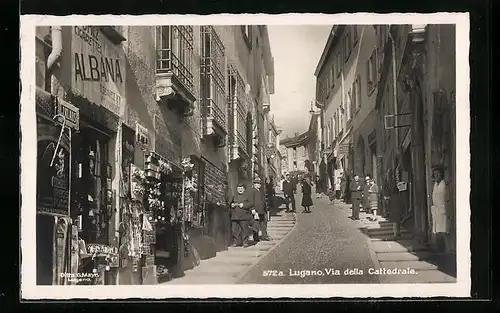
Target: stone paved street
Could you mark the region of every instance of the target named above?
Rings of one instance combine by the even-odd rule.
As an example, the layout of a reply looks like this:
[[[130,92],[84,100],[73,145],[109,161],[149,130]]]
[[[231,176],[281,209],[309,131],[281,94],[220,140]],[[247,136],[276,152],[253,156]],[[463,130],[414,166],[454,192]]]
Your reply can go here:
[[[315,204],[312,208],[312,214],[301,213],[301,208],[297,206],[297,224],[295,228],[279,246],[267,255],[239,281],[239,283],[250,284],[288,284],[341,283],[379,283],[378,276],[368,274],[368,269],[374,267],[371,258],[366,236],[358,229],[356,221],[349,220],[341,210],[328,203],[328,199],[324,197],[319,199],[313,198]],[[300,275],[300,271],[317,271],[316,273],[308,272],[303,273],[303,277],[290,275]],[[352,270],[351,275],[345,275],[344,270]],[[296,200],[300,204],[300,194]],[[338,275],[333,275],[336,270]]]

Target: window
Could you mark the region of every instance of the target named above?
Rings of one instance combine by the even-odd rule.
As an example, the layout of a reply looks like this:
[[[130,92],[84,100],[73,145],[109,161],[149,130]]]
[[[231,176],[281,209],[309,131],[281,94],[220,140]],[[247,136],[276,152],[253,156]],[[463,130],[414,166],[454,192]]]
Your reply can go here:
[[[335,120],[333,116],[331,118],[331,125],[332,125],[331,129],[331,133],[332,143],[335,139]]]
[[[212,26],[201,26],[201,33],[202,50],[201,57],[201,97],[202,117],[212,117],[215,122],[224,130],[226,130],[226,107],[225,72],[225,49],[215,30]]]
[[[331,68],[330,75],[330,88],[332,88],[333,89],[335,85],[335,75],[336,77],[335,68],[335,63],[333,63]]]
[[[361,79],[360,75],[358,75],[355,81],[354,86],[354,97],[355,107],[357,111],[361,106]]]
[[[336,63],[337,77],[340,76],[342,68],[341,57],[340,50],[337,54],[336,59]]]
[[[192,68],[193,60],[193,26],[156,26],[156,73],[173,73],[176,77],[188,90],[193,91],[193,72]]]
[[[348,120],[350,120],[353,116],[355,112],[353,105],[352,96],[352,86],[348,91],[346,95],[346,103]]]
[[[329,76],[330,72],[326,73],[325,82],[326,94],[326,98],[328,98],[330,94],[331,89],[330,88],[330,74]]]
[[[229,117],[228,119],[229,125],[234,124],[234,117],[236,114],[236,125],[230,126],[230,131],[234,137],[232,144],[238,144],[242,151],[246,151],[247,141],[246,135],[247,129],[247,119],[246,115],[247,105],[245,97],[245,84],[240,74],[234,65],[230,65],[228,71],[229,88],[228,99]]]
[[[350,56],[353,45],[352,42],[352,36],[351,32],[348,32],[344,38],[343,45],[344,51],[343,49],[344,57],[344,62],[347,62]]]
[[[251,43],[251,29],[249,25],[242,25],[241,28],[243,35],[243,37],[249,49],[251,49],[252,44]]]
[[[376,56],[376,51],[373,51],[372,54],[367,62],[367,94],[371,94],[375,88],[377,81],[377,77]]]

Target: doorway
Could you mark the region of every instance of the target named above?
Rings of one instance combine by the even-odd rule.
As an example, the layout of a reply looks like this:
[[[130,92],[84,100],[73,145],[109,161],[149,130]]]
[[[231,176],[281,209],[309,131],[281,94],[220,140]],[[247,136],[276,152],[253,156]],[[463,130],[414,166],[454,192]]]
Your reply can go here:
[[[107,196],[107,191],[110,187],[111,168],[108,162],[109,143],[110,137],[101,132],[89,127],[82,127],[79,133],[73,136],[72,146],[73,166],[72,165],[73,193],[74,204],[71,214],[73,220],[81,220],[81,227],[79,230],[79,237],[83,239],[85,243],[108,244],[108,235],[110,214],[108,205],[111,204]]]

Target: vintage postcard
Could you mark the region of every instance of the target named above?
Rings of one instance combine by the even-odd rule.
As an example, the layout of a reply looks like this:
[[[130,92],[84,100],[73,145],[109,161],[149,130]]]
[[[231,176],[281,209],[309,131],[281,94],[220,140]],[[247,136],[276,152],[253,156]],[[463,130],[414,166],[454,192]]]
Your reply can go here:
[[[361,14],[204,15],[94,16],[21,16],[21,127],[22,131],[21,168],[22,217],[21,222],[21,294],[23,299],[230,298],[286,298],[470,296],[469,153],[469,135],[469,17],[467,13],[405,14]]]

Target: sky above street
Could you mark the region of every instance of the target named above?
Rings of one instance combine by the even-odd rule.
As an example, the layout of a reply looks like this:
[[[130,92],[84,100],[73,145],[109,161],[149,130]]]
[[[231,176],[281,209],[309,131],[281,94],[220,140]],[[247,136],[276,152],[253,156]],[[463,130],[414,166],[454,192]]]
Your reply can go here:
[[[268,29],[275,68],[275,94],[271,96],[271,111],[274,116],[276,125],[283,129],[282,138],[306,131],[308,127],[310,118],[309,110],[311,102],[315,97],[315,90],[316,86],[314,73],[329,35],[332,25],[295,25],[291,26],[279,25],[269,25]]]

